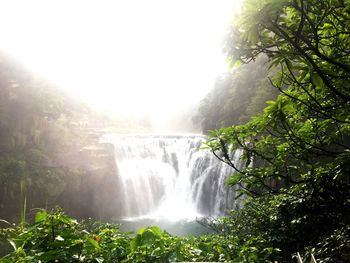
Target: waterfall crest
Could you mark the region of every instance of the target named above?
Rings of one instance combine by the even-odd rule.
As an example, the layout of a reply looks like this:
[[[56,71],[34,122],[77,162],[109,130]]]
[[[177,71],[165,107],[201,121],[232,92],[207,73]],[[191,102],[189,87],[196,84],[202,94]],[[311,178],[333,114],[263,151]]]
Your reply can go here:
[[[199,216],[218,216],[233,208],[235,191],[224,187],[224,180],[233,173],[232,168],[221,162],[212,154],[205,150],[200,150],[201,144],[207,137],[200,135],[124,135],[111,134],[104,136],[103,141],[114,144],[116,166],[119,185],[120,196],[123,205],[121,214],[123,218],[146,217],[167,218],[171,220],[186,219],[192,219]],[[240,153],[236,152],[232,158],[235,163],[239,162]]]

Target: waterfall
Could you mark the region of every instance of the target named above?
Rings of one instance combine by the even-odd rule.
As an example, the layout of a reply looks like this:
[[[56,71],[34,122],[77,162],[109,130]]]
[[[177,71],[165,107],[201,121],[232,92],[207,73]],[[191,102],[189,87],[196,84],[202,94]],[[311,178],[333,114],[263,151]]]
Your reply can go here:
[[[104,136],[103,141],[112,143],[114,147],[120,196],[123,205],[121,213],[123,218],[144,217],[168,218],[173,220],[206,216],[214,216],[221,215],[233,208],[235,191],[224,186],[225,179],[233,172],[232,168],[221,162],[210,152],[199,148],[207,137],[200,135],[185,135],[181,136],[167,135],[124,135],[110,134]],[[232,158],[235,163],[239,162],[240,153],[236,152]]]

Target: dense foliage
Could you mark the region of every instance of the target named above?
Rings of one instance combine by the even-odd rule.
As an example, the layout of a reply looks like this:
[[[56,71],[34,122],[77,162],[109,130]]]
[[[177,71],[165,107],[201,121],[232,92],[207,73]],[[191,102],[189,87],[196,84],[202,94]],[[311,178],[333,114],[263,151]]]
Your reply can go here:
[[[10,226],[0,231],[0,236],[8,239],[10,245],[7,249],[7,255],[0,259],[2,263],[23,262],[93,262],[97,263],[106,262],[182,262],[186,261],[197,262],[209,261],[222,262],[265,262],[273,249],[268,247],[261,251],[250,243],[241,245],[234,236],[212,235],[196,237],[178,237],[172,236],[155,226],[140,229],[136,235],[120,232],[118,225],[99,223],[95,221],[87,221],[80,223],[59,211],[48,213],[43,210],[36,213],[35,223],[31,225]]]
[[[232,30],[226,46],[226,52],[232,63],[237,60],[246,63],[255,60],[261,53],[268,57],[271,70],[277,72],[269,79],[272,86],[280,92],[277,99],[269,102],[263,113],[257,115],[245,124],[218,129],[212,133],[207,145],[218,157],[238,171],[228,181],[229,186],[239,184],[244,192],[251,197],[240,215],[232,215],[231,220],[243,220],[242,216],[246,213],[242,229],[250,235],[264,237],[268,245],[281,250],[280,256],[286,261],[291,260],[291,255],[297,252],[313,251],[320,262],[348,262],[349,255],[350,189],[349,169],[350,165],[350,58],[349,54],[350,24],[350,2],[339,0],[318,1],[314,0],[246,0],[243,11]],[[230,155],[238,148],[244,150],[245,168],[241,170],[231,162]],[[266,207],[263,217],[254,209],[248,207],[259,205]]]

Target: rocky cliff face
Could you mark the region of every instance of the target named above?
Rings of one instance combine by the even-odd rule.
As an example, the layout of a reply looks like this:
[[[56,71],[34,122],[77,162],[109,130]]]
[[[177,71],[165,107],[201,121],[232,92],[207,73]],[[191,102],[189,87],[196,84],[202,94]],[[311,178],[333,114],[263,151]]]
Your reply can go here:
[[[119,207],[121,207],[118,188],[117,170],[115,165],[114,148],[112,144],[106,143],[100,143],[97,135],[96,138],[89,140],[89,144],[78,150],[65,154],[59,161],[61,166],[65,166],[70,169],[70,177],[66,188],[60,198],[60,202],[64,210],[68,213],[79,218],[95,218],[101,220],[106,220],[115,217],[119,212]]]

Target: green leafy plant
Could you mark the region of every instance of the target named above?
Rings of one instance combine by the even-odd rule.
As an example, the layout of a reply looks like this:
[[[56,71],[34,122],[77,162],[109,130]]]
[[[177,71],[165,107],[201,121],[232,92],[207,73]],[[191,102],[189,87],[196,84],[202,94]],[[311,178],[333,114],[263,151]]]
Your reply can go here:
[[[120,233],[118,228],[107,225],[91,225],[89,229],[87,224],[81,224],[60,211],[49,213],[43,210],[37,213],[35,217],[35,223],[27,227],[20,226],[2,230],[2,234],[5,235],[12,246],[14,251],[3,258],[1,262],[35,262],[39,261],[44,262],[56,262],[57,259],[63,262],[101,262],[100,258],[105,258],[113,262],[118,262],[125,257],[125,251],[121,250],[120,247],[125,247],[128,241],[128,237]]]
[[[156,226],[141,228],[134,237],[120,232],[119,225],[103,223],[91,220],[79,222],[60,211],[48,212],[44,210],[37,212],[34,224],[21,226],[10,225],[0,230],[0,237],[7,240],[11,248],[0,261],[5,263],[14,262],[96,262],[174,262],[191,261],[240,262],[265,262],[273,255],[273,250],[265,247],[264,240],[251,237],[242,242],[236,236],[226,236],[221,233],[196,237],[180,237],[172,236]]]

